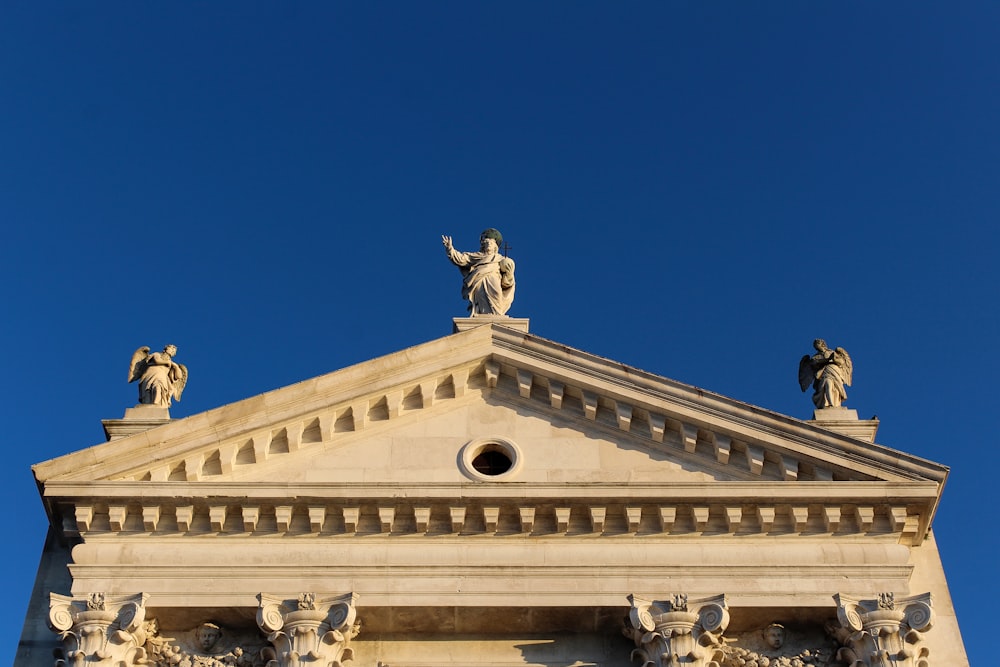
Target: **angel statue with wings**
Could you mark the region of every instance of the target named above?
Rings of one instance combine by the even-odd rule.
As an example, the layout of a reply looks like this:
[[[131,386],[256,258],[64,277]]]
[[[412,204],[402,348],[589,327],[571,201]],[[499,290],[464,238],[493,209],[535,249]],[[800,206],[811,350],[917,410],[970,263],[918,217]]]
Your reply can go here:
[[[812,399],[816,408],[839,407],[847,397],[845,386],[851,386],[853,369],[851,358],[843,347],[838,347],[831,351],[823,339],[816,339],[813,344],[817,354],[803,356],[799,363],[798,375],[800,387],[803,392],[812,384],[814,392]]]
[[[139,404],[170,407],[172,398],[179,401],[188,379],[187,367],[172,360],[178,350],[175,345],[167,344],[162,352],[150,353],[150,347],[144,346],[137,349],[132,356],[128,378],[129,383],[139,381]]]

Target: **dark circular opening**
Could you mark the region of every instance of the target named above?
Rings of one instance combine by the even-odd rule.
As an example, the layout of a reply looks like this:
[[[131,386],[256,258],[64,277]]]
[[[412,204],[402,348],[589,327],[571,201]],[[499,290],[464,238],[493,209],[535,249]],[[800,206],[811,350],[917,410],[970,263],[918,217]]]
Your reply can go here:
[[[507,472],[512,467],[512,460],[508,455],[500,451],[494,450],[489,450],[479,453],[472,461],[472,467],[478,472],[485,475],[495,476]]]

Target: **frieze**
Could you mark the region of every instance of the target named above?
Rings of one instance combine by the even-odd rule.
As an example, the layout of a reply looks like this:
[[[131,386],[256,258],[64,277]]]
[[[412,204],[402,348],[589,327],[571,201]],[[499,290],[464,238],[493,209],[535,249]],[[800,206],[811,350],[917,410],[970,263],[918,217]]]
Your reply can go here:
[[[204,622],[186,631],[171,633],[162,632],[156,619],[149,619],[144,628],[146,639],[145,648],[148,664],[154,667],[264,667],[264,651],[269,645],[258,633],[249,634],[210,622]]]
[[[784,624],[774,621],[760,628],[723,638],[722,657],[719,667],[839,667],[840,663],[836,661],[837,645],[832,638],[826,635],[823,627],[788,627]]]

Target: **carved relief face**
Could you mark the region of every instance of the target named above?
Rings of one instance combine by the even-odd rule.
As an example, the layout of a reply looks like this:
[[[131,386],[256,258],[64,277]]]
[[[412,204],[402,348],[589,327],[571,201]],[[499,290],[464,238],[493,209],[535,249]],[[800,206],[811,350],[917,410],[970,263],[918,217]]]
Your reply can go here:
[[[773,649],[778,649],[782,647],[785,637],[783,628],[776,626],[770,626],[765,630],[764,635],[765,642]]]
[[[204,651],[209,651],[217,642],[221,635],[221,629],[207,625],[203,625],[198,628],[196,635],[198,643]]]

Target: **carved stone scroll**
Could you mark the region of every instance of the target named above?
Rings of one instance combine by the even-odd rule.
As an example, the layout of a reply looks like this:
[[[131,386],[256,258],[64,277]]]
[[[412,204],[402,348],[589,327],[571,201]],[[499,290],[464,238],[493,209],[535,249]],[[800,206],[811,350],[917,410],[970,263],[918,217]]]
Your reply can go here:
[[[56,667],[84,665],[99,667],[126,667],[145,663],[143,620],[145,615],[145,603],[148,597],[144,594],[128,595],[106,595],[102,593],[94,593],[85,598],[76,598],[50,593],[49,625],[54,632],[58,633],[62,642],[62,648],[56,651]]]
[[[258,597],[257,625],[266,633],[273,648],[264,650],[268,667],[297,667],[303,662],[313,662],[330,667],[341,667],[342,663],[353,658],[353,650],[348,646],[350,641],[360,630],[360,623],[356,621],[356,594],[350,593],[338,597],[318,598],[313,593],[304,593],[294,600],[288,600],[260,593]]]
[[[674,595],[668,601],[652,601],[629,595],[631,607],[625,619],[623,633],[634,641],[636,647],[631,654],[633,660],[638,658],[643,667],[673,667],[680,665],[695,667],[720,667],[722,641],[721,636],[729,622],[729,615],[724,595],[689,601],[686,595]]]
[[[882,593],[874,600],[858,600],[839,594],[834,596],[838,609],[839,626],[834,624],[828,629],[841,645],[836,657],[850,667],[881,667],[886,664],[895,667],[930,667],[929,650],[923,644],[923,633],[931,627],[933,616],[930,593],[895,600],[892,593]]]

